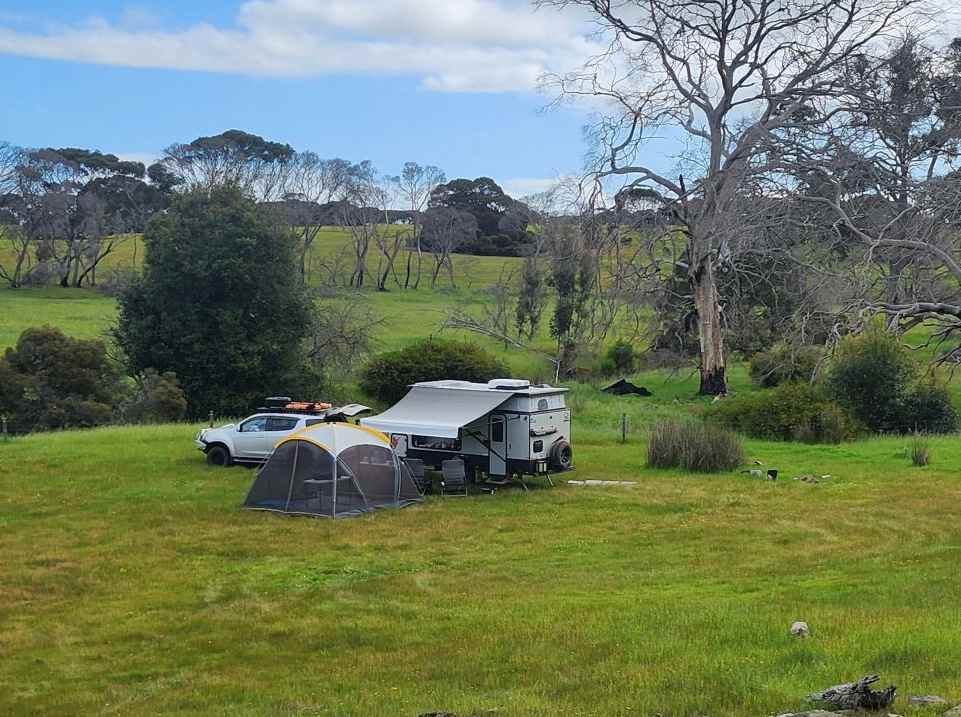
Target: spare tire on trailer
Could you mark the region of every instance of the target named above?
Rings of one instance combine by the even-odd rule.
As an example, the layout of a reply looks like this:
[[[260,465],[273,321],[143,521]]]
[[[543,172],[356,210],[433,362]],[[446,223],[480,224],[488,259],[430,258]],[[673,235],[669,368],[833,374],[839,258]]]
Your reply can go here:
[[[561,439],[554,443],[550,450],[549,457],[549,464],[552,470],[560,471],[569,470],[572,466],[572,449],[569,443],[565,440]]]

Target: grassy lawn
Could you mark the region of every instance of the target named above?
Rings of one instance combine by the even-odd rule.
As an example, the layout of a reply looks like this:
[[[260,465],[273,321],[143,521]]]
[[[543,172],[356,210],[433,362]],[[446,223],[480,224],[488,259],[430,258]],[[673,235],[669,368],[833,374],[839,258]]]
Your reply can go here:
[[[570,486],[460,499],[431,499],[421,506],[336,522],[291,518],[239,509],[253,472],[207,468],[191,443],[194,427],[178,425],[35,435],[0,444],[0,689],[0,714],[196,714],[413,715],[441,709],[464,715],[768,715],[802,706],[803,694],[875,671],[902,688],[894,712],[914,714],[905,696],[934,693],[961,702],[961,603],[960,444],[955,436],[934,440],[932,466],[912,469],[901,439],[873,440],[835,447],[749,442],[747,452],[788,477],[774,484],[736,473],[712,476],[681,475],[643,469],[644,440],[635,432],[624,446],[617,440],[617,418],[626,405],[635,427],[680,409],[666,387],[653,399],[609,399],[584,386],[574,390],[576,478],[638,480],[636,488],[581,488]],[[806,642],[789,638],[787,628],[796,618],[809,621],[813,635]],[[834,476],[814,487],[789,478],[807,472]]]

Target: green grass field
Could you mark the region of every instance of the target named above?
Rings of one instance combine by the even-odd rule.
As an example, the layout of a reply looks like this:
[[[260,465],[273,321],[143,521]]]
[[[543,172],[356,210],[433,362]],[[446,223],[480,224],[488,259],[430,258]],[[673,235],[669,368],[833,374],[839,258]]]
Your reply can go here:
[[[901,687],[900,714],[934,714],[907,706],[904,695],[935,693],[961,702],[961,603],[961,525],[959,521],[961,446],[954,436],[933,441],[933,465],[912,469],[898,438],[833,447],[750,442],[748,454],[780,469],[785,479],[773,484],[740,474],[693,476],[643,469],[644,443],[636,434],[620,445],[615,418],[626,403],[638,423],[679,409],[668,397],[651,402],[600,397],[581,386],[574,394],[577,477],[638,481],[634,488],[555,488],[458,499],[431,498],[422,506],[335,522],[242,511],[239,506],[254,474],[246,469],[209,469],[191,443],[191,426],[116,428],[28,436],[0,445],[0,685],[0,714],[414,715],[444,709],[463,715],[767,715],[800,707],[807,692],[875,671]],[[808,620],[813,637],[800,642],[786,633],[795,619]],[[816,487],[789,479],[806,472],[834,475]]]

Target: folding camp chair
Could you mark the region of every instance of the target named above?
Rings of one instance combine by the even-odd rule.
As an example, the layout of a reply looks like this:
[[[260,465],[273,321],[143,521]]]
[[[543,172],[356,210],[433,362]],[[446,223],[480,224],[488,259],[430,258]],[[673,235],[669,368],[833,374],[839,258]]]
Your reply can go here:
[[[410,471],[416,485],[418,489],[422,494],[426,494],[432,492],[432,480],[426,476],[425,464],[423,460],[414,458],[404,459],[404,462]]]
[[[447,495],[468,496],[467,478],[465,464],[461,458],[442,461],[442,470],[441,495]]]

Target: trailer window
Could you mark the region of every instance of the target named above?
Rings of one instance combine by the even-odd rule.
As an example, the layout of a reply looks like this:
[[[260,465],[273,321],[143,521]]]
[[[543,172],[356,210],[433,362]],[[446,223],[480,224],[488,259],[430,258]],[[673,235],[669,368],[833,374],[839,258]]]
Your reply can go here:
[[[549,406],[549,401],[545,398],[543,398],[538,400],[537,406],[537,410],[541,411],[548,410]]]
[[[491,421],[491,443],[502,443],[504,440],[504,423],[503,419]]]
[[[434,450],[461,451],[461,443],[459,439],[455,438],[447,438],[413,435],[412,442],[413,447]]]

